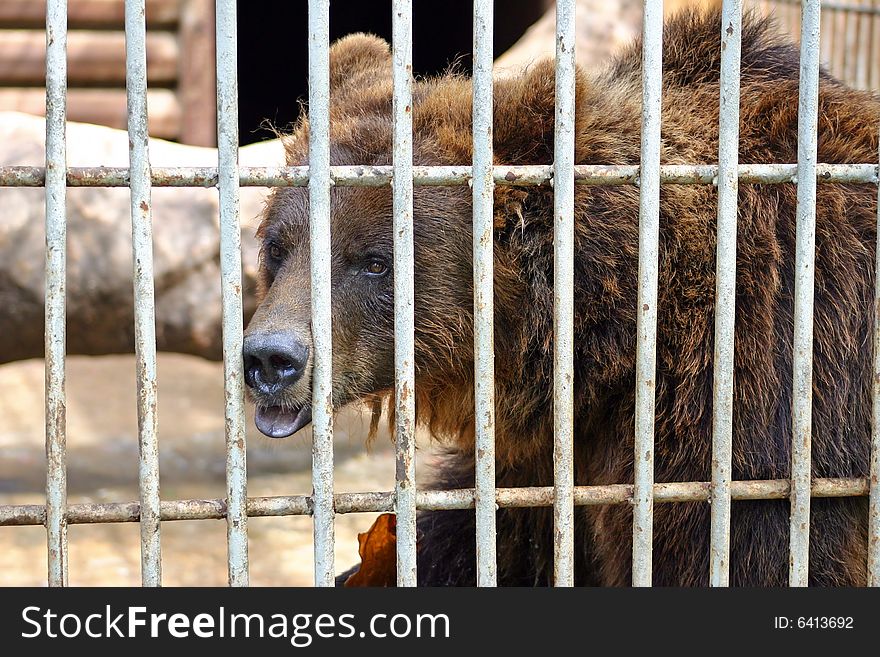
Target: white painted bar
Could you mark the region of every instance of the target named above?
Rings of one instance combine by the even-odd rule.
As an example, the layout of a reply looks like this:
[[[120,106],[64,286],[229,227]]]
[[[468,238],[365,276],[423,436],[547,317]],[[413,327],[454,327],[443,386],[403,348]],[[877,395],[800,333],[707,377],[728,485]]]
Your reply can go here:
[[[134,310],[138,421],[141,553],[142,584],[150,587],[161,586],[160,495],[157,401],[155,309],[151,197],[151,180],[147,115],[146,37],[145,0],[125,0],[126,78],[130,167],[130,184],[133,260]]]
[[[474,312],[476,463],[475,479],[477,586],[495,586],[497,582],[496,547],[494,336],[493,259],[494,234],[493,130],[493,82],[492,75],[493,53],[492,42],[494,17],[492,0],[474,0],[473,29],[474,66],[473,71],[473,236]]]
[[[713,416],[712,495],[710,533],[710,586],[729,586],[730,520],[730,500],[734,367],[734,345],[737,235],[738,161],[742,0],[724,0],[722,7],[719,136],[719,156],[716,267]]]
[[[652,581],[653,505],[654,430],[659,223],[660,167],[660,135],[662,68],[662,39],[663,13],[662,0],[644,0],[642,71],[643,89],[641,145],[639,237],[639,283],[637,309],[637,346],[634,468],[633,563],[632,586],[650,586]]]
[[[873,355],[873,396],[872,441],[869,479],[870,483],[868,565],[868,586],[880,587],[880,181],[878,181],[877,258],[875,277]]]
[[[46,168],[45,173],[46,207],[45,361],[47,478],[46,491],[46,519],[48,558],[48,582],[50,586],[66,586],[68,582],[66,431],[65,368],[66,324],[66,89],[67,0],[47,0],[46,114]]]
[[[71,504],[68,508],[69,524],[93,524],[137,522],[139,517],[139,501],[126,502]],[[226,518],[226,499],[184,500],[162,500],[161,505],[161,521],[220,519]],[[311,495],[289,495],[249,498],[247,502],[248,517],[311,516]],[[336,513],[381,513],[394,511],[395,497],[393,492],[335,493],[334,500]],[[633,486],[629,484],[609,484],[594,486],[574,486],[574,502],[576,506],[631,505]],[[790,496],[791,479],[731,481],[731,496],[733,500],[784,500]],[[495,488],[499,508],[523,508],[552,507],[555,498],[553,486],[540,487]],[[653,495],[656,503],[709,502],[711,495],[711,482],[671,482],[654,484]],[[471,489],[419,490],[417,494],[417,508],[423,510],[474,509],[475,491]],[[864,478],[817,478],[812,481],[811,494],[815,498],[868,497],[870,487],[868,480]],[[43,525],[46,513],[45,505],[0,505],[0,526]]]
[[[331,281],[330,258],[330,189],[332,184],[330,173],[329,97],[329,0],[309,0],[308,30],[309,34],[309,155],[310,175],[309,186],[310,220],[312,326],[313,355],[312,410],[313,443],[312,449],[315,586],[334,586],[333,435]]]
[[[395,491],[397,568],[397,587],[412,587],[417,585],[416,529],[415,426],[414,306],[413,186],[412,175],[412,0],[395,0],[393,8],[393,105],[394,123],[393,168],[394,295],[395,347],[395,424],[396,459]]]
[[[278,167],[240,166],[240,185],[250,187],[303,187],[308,185],[309,166]],[[637,184],[639,177],[639,165],[574,165],[575,185],[598,186],[615,186]],[[213,167],[152,167],[152,183],[153,187],[213,187],[217,185],[217,169]],[[366,166],[339,165],[330,167],[332,185],[356,187],[390,185],[392,178],[392,167],[388,165]],[[129,169],[122,167],[68,167],[67,182],[68,187],[125,187],[129,185]],[[875,164],[833,164],[819,163],[816,167],[817,183],[840,183],[877,184],[880,177],[880,167]],[[522,187],[550,184],[553,174],[553,165],[499,165],[494,167],[493,177],[496,185]],[[472,167],[467,165],[455,166],[416,166],[412,167],[414,186],[463,186],[472,183]],[[781,184],[797,182],[797,164],[739,164],[739,183]],[[661,165],[660,170],[660,183],[690,185],[716,184],[719,168],[715,165]],[[45,183],[45,167],[0,166],[0,187],[43,187]]]
[[[227,515],[228,570],[230,586],[248,586],[248,543],[246,506],[247,494],[247,478],[244,403],[244,384],[242,354],[243,333],[241,235],[239,211],[237,36],[236,0],[218,0],[216,10],[218,157],[218,183],[220,198],[220,242],[226,445],[227,450],[226,473],[228,510]]]
[[[573,455],[574,325],[574,217],[575,108],[575,0],[560,0],[557,4],[556,27],[556,93],[553,177],[554,195],[554,479],[554,585],[570,587],[574,585],[574,506],[573,497],[574,475]]]
[[[803,0],[802,17],[798,136],[798,172],[793,355],[793,410],[791,474],[790,561],[789,586],[808,586],[810,506],[813,330],[814,280],[816,205],[816,175],[818,112],[820,0]]]

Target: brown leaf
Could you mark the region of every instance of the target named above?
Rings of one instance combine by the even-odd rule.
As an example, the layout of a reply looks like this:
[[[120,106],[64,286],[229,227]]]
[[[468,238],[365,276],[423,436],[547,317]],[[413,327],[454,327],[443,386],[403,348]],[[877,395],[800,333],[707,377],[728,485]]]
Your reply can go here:
[[[344,587],[396,587],[397,576],[396,569],[396,515],[386,513],[379,516],[367,532],[358,534],[359,552],[361,559],[361,564],[358,570],[345,581]]]

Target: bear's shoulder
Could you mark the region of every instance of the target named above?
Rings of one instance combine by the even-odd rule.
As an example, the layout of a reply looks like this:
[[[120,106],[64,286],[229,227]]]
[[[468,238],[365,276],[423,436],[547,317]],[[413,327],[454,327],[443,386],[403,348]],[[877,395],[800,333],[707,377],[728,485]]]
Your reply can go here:
[[[719,8],[708,11],[685,10],[675,15],[665,23],[663,34],[663,83],[668,86],[690,87],[696,85],[718,83],[722,49],[722,30],[732,34],[734,27],[730,24],[725,25]],[[774,80],[796,80],[799,75],[799,52],[788,36],[784,35],[774,19],[754,11],[745,11],[742,18],[741,53],[741,82],[770,82]],[[612,77],[637,77],[641,76],[642,54],[642,40],[638,38],[616,58],[608,71]]]

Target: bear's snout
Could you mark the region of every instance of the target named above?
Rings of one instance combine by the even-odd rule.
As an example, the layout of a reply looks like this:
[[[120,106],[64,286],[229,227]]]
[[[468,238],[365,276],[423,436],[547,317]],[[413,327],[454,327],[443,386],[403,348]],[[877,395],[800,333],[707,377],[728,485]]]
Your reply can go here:
[[[256,392],[271,396],[278,394],[301,379],[306,368],[310,349],[299,340],[295,334],[289,331],[282,332],[259,332],[246,335],[243,344],[243,353],[245,380],[247,386]]]

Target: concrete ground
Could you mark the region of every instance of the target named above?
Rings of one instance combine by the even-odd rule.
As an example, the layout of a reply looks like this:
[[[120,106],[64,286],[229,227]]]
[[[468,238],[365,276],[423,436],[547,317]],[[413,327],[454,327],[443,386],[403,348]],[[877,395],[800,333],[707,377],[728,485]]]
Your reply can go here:
[[[67,401],[69,502],[120,502],[138,499],[137,474],[138,459],[134,364],[132,356],[69,357],[67,372]],[[158,365],[161,495],[163,499],[218,498],[225,497],[225,470],[222,365],[186,356],[160,353]],[[43,361],[25,361],[0,366],[0,504],[43,504],[45,500]],[[69,528],[69,581],[71,585],[140,585],[139,526],[135,523],[95,525],[74,525]],[[312,523],[309,517],[250,518],[249,523],[250,578],[253,585],[306,586],[312,583]],[[163,584],[170,586],[226,585],[226,544],[224,520],[162,522]],[[394,452],[387,433],[381,433],[368,451],[363,444],[369,424],[369,412],[342,412],[335,423],[335,489],[341,492],[389,491],[394,487]],[[251,497],[311,493],[311,449],[308,429],[282,442],[269,439],[255,431],[250,407],[247,420],[249,491]],[[0,586],[46,584],[46,537],[44,528],[38,527],[0,527]],[[371,526],[376,514],[346,514],[336,519],[336,565],[339,572],[358,562],[357,535]],[[418,461],[421,481],[429,460],[421,450]]]

